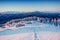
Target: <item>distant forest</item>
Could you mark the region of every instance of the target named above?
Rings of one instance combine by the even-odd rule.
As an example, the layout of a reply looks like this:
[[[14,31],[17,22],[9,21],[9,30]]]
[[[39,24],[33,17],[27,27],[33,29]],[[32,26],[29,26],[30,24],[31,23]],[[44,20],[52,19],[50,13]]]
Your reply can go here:
[[[35,11],[37,12],[21,12],[23,13],[17,12],[1,12],[0,15],[0,24],[3,24],[7,22],[8,21],[12,20],[13,19],[17,19],[27,17],[33,16],[46,18],[60,18],[60,13],[55,13],[43,12]]]

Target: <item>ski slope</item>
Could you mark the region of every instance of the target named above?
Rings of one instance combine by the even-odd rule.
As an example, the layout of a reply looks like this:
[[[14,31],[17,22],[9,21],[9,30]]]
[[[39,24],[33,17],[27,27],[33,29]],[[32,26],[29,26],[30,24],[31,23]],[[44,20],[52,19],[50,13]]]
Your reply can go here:
[[[31,24],[27,23],[29,24],[24,24],[26,25],[21,27],[10,29],[12,28],[5,28],[5,29],[0,31],[0,40],[56,40],[60,40],[60,27],[58,26],[54,26],[56,25],[46,23],[42,23],[35,21],[31,21]],[[3,39],[3,38],[4,38],[5,39]]]

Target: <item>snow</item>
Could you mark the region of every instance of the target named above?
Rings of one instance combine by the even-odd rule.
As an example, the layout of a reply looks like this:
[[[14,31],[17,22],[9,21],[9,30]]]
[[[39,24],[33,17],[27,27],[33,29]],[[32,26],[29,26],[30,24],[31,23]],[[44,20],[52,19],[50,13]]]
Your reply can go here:
[[[4,29],[5,29],[0,31],[0,40],[35,40],[36,39],[36,40],[60,40],[60,28],[59,27],[52,24],[48,24],[48,23],[40,23],[41,22],[31,21],[32,24],[30,24],[28,23],[28,24],[25,24],[25,26],[19,27],[18,28],[10,27]],[[36,38],[35,38],[35,35],[36,35]],[[36,34],[35,33],[36,33]]]
[[[60,32],[40,32],[36,35],[38,35],[39,40],[60,40]]]
[[[34,39],[39,40],[60,40],[60,32],[37,32],[37,34],[36,32],[37,38],[35,38],[34,34],[36,33],[33,32],[29,32],[31,33],[24,33],[12,34],[10,35],[0,36],[0,40],[36,40]]]
[[[3,36],[0,36],[0,40],[34,40],[34,36],[33,33],[22,33],[18,34],[15,34]]]

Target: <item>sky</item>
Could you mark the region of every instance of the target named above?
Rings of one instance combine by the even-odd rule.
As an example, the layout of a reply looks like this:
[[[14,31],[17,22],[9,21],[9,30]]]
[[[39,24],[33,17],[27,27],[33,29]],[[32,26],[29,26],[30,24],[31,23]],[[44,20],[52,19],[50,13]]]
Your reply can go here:
[[[15,0],[11,1],[6,1],[8,0],[4,1],[0,1],[0,12],[12,11],[23,12],[30,12],[35,11],[48,12],[60,12],[60,1],[50,1],[46,0],[48,1],[41,1],[43,0],[38,1],[40,0],[33,1],[29,0],[30,1],[26,0],[22,0],[18,1],[19,0],[13,1]]]

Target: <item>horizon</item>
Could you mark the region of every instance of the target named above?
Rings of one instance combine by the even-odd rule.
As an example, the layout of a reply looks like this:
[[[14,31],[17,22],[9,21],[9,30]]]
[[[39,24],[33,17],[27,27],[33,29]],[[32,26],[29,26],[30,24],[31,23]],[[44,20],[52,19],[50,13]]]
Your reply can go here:
[[[31,12],[29,13],[34,12],[43,12],[41,11],[31,11],[25,12],[27,11],[23,12],[25,11],[20,12],[22,11],[3,11],[5,12],[0,12],[1,13],[5,13],[9,12],[18,13],[16,12],[21,13],[28,13]],[[60,12],[55,12],[45,11],[42,13],[60,13]]]

